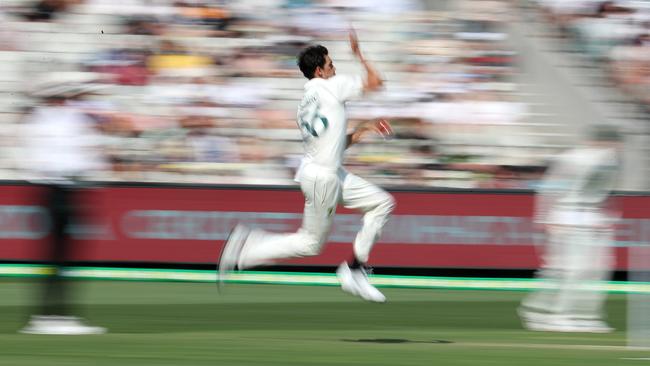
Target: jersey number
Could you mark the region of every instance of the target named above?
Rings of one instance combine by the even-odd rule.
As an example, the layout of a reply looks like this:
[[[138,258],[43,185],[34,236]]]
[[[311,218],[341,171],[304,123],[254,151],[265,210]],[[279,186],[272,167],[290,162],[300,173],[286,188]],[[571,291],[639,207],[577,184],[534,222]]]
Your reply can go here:
[[[328,119],[319,113],[319,109],[317,104],[314,104],[309,108],[303,111],[300,116],[301,128],[302,128],[314,137],[318,137],[320,133],[324,132],[328,127]]]

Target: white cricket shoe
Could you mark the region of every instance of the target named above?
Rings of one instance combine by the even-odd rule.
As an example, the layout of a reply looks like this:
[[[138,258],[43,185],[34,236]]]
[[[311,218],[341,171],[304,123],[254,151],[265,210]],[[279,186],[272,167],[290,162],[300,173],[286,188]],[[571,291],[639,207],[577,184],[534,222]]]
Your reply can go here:
[[[613,331],[614,329],[601,320],[597,319],[574,319],[563,315],[543,313],[527,310],[520,307],[516,310],[522,321],[523,326],[529,330],[535,331],[558,332],[585,333],[608,333]]]
[[[578,332],[576,325],[567,318],[556,314],[546,313],[540,312],[519,307],[517,311],[524,327],[525,328],[532,331],[555,332]]]
[[[221,286],[225,280],[228,273],[234,270],[238,262],[239,257],[243,247],[250,232],[248,228],[238,223],[231,231],[225,244],[222,249],[219,260],[218,277],[219,285]]]
[[[522,307],[517,308],[517,313],[519,316],[523,326],[525,328],[532,331],[548,331],[548,325],[552,323],[552,314],[544,313],[528,310]]]
[[[83,323],[79,318],[71,316],[32,316],[29,323],[18,332],[28,334],[59,335],[79,335],[102,334],[107,332],[106,328],[94,326],[89,326]]]
[[[545,324],[541,324],[540,330],[545,331],[553,332],[588,333],[604,333],[611,332],[612,329],[605,325],[600,325],[596,326],[596,324],[589,320],[587,324],[574,319],[559,316]]]
[[[354,278],[351,270],[346,262],[342,262],[338,267],[336,273],[340,283],[343,291],[351,294],[355,296],[359,296],[359,290],[356,282]]]
[[[359,294],[364,300],[373,302],[382,303],[386,302],[386,298],[378,289],[371,285],[368,279],[367,273],[365,269],[362,267],[358,269],[351,270],[353,277],[356,283]]]

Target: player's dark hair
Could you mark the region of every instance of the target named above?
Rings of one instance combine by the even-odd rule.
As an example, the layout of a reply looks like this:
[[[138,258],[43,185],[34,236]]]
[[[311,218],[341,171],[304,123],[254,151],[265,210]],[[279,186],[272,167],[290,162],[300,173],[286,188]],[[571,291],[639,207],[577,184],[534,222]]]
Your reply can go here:
[[[325,56],[328,55],[328,49],[321,45],[314,45],[306,48],[301,51],[298,56],[297,63],[301,71],[306,78],[310,79],[314,78],[314,74],[317,67],[324,68],[326,60]]]

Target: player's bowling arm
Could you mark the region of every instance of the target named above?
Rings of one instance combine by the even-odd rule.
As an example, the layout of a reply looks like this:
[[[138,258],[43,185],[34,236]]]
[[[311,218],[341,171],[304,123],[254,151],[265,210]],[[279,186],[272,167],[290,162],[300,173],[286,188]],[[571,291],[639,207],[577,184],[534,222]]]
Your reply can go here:
[[[364,94],[366,92],[378,90],[383,86],[383,80],[379,74],[369,62],[365,58],[360,50],[358,39],[356,33],[353,29],[350,29],[349,36],[350,43],[351,49],[353,53],[357,58],[360,62],[364,68],[366,73],[366,77],[364,81],[363,90]]]
[[[363,89],[364,93],[378,90],[382,88],[383,84],[383,80],[379,74],[364,58],[360,60],[366,71],[366,79],[364,80],[364,84]]]

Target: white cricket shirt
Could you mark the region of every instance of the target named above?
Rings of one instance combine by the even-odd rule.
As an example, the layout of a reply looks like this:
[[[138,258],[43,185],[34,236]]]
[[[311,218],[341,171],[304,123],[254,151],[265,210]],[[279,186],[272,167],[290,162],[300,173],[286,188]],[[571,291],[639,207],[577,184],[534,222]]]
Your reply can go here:
[[[337,75],[327,79],[313,78],[304,85],[305,94],[297,110],[297,124],[301,131],[305,153],[302,166],[311,163],[337,171],[342,165],[343,157],[347,142],[347,117],[345,107],[345,101],[361,95],[363,90],[363,82],[360,76]]]

